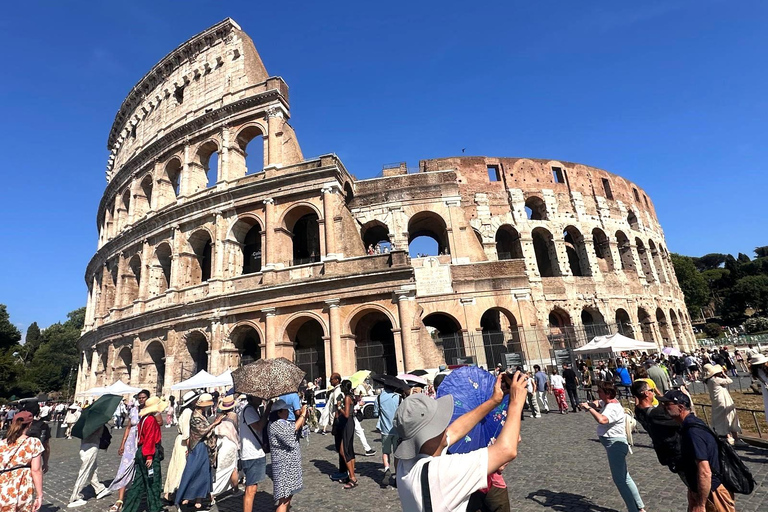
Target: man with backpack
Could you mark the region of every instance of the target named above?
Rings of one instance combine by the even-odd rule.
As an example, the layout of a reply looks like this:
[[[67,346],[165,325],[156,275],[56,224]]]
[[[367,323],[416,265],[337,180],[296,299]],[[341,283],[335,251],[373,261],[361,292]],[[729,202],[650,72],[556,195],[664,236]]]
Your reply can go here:
[[[693,415],[691,411],[691,400],[680,390],[670,390],[659,398],[669,416],[681,426],[681,469],[688,487],[688,512],[735,512],[734,496],[723,484],[721,478],[721,465],[718,442],[715,436],[702,420]]]
[[[239,433],[241,444],[241,457],[242,468],[245,478],[245,492],[243,498],[243,512],[252,512],[254,499],[257,493],[258,485],[266,476],[266,454],[269,450],[269,442],[265,435],[268,419],[272,405],[271,401],[267,402],[263,415],[259,413],[259,408],[262,402],[261,398],[248,395],[246,404],[238,415]]]
[[[654,392],[645,380],[636,380],[631,387],[631,392],[635,399],[635,418],[643,427],[649,435],[658,459],[661,464],[668,467],[672,472],[680,474],[681,440],[680,432],[681,426],[669,416],[663,407],[653,407]]]

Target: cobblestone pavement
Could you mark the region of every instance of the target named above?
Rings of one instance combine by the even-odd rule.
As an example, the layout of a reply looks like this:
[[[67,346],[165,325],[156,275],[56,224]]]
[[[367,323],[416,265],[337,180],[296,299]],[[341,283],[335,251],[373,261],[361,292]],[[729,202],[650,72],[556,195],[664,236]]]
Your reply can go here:
[[[510,464],[504,474],[513,511],[528,511],[609,512],[627,510],[611,480],[605,451],[596,438],[594,421],[585,413],[572,413],[567,415],[549,414],[539,419],[525,418],[522,430],[523,442],[519,450],[518,459]],[[368,457],[358,456],[357,467],[360,474],[360,486],[352,490],[343,490],[341,485],[331,482],[327,475],[334,470],[337,459],[331,436],[311,435],[308,445],[303,444],[303,471],[305,488],[293,498],[293,511],[371,511],[400,510],[396,489],[380,487],[381,463],[380,456]],[[680,479],[658,464],[647,434],[636,434],[634,454],[629,456],[628,464],[649,512],[678,512],[685,509],[685,489]],[[65,508],[79,468],[78,440],[53,439],[49,473],[44,478],[45,497],[43,511],[50,512]],[[739,450],[754,474],[759,486],[751,496],[737,495],[737,511],[742,512],[768,511],[768,451],[751,448]],[[114,476],[119,460],[116,454],[118,439],[117,435],[110,450],[99,454],[99,479],[106,484]],[[91,488],[87,487],[85,493],[89,503],[77,510],[85,512],[106,511],[116,498],[112,496],[96,501]],[[254,511],[273,510],[271,481],[267,480],[260,486]],[[243,510],[241,498],[233,497],[219,500],[217,508],[223,512]],[[380,449],[379,435],[373,432],[376,420],[364,420],[364,426],[373,449]],[[176,429],[163,429],[164,446],[171,448]]]

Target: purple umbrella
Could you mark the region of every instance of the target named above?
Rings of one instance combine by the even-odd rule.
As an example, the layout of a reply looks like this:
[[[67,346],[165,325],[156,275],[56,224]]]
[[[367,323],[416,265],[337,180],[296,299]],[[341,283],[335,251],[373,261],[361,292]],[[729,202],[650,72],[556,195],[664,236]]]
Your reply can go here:
[[[447,395],[452,395],[454,400],[454,409],[451,422],[455,421],[460,416],[474,409],[486,401],[492,396],[497,378],[490,373],[476,366],[466,366],[455,370],[444,379],[438,389],[437,398]],[[500,405],[496,407],[471,430],[463,439],[457,440],[448,448],[450,453],[467,453],[490,445],[497,437],[506,420],[507,414],[508,395],[505,395]]]

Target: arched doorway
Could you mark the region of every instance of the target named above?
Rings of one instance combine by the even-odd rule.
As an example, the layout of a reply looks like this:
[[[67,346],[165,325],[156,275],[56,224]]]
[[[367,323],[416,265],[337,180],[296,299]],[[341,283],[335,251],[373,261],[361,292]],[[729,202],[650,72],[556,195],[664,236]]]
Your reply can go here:
[[[122,376],[120,378],[123,382],[130,383],[132,367],[132,352],[130,347],[124,346],[126,347],[121,348],[118,354],[118,358],[116,368],[121,370],[123,375],[127,376],[127,379],[122,379]]]
[[[382,374],[397,375],[398,371],[392,323],[388,316],[380,311],[369,311],[358,315],[359,319],[353,319],[354,326],[353,331],[356,341],[356,362],[358,370],[370,370],[375,374]]]
[[[643,308],[639,307],[637,313],[642,335],[643,340],[649,342],[655,342],[653,331],[652,327],[653,321],[649,313]]]
[[[575,343],[574,333],[572,321],[570,316],[567,312],[560,308],[555,308],[550,313],[548,317],[549,330],[550,332],[548,338],[553,348],[569,348],[574,347]]]
[[[532,237],[538,270],[541,277],[552,277],[560,275],[560,271],[556,251],[554,245],[553,238],[550,232],[543,228],[535,228],[532,233]]]
[[[391,246],[388,227],[383,222],[373,220],[362,226],[361,230],[364,247],[368,253],[374,253],[391,252]]]
[[[255,273],[261,271],[262,261],[261,228],[258,224],[254,224],[246,234],[243,241],[243,274]]]
[[[521,259],[523,256],[519,232],[511,226],[507,225],[503,225],[498,228],[495,238],[497,254],[498,260]]]
[[[631,319],[627,311],[620,308],[616,310],[615,317],[615,321],[617,325],[617,329],[619,333],[627,337],[634,339],[635,335]]]
[[[563,233],[563,238],[570,269],[573,276],[579,277],[592,275],[589,266],[589,262],[586,254],[583,237],[578,229],[572,226],[568,226]]]
[[[503,368],[507,368],[506,354],[512,352],[521,352],[520,337],[516,318],[509,312],[500,308],[492,308],[485,311],[480,320],[486,364],[488,369],[494,368],[497,364],[501,363]]]
[[[318,214],[311,208],[307,206],[299,206],[290,211],[285,217],[286,228],[291,232],[292,242],[292,265],[300,265],[318,262],[321,260],[321,247],[320,242],[319,219]]]
[[[163,345],[158,341],[154,341],[147,346],[145,356],[145,361],[150,364],[146,365],[143,381],[151,389],[153,382],[155,394],[161,395],[163,391],[165,375],[165,351]]]
[[[237,350],[239,355],[238,366],[243,366],[251,363],[261,358],[261,350],[260,345],[261,341],[260,336],[257,330],[248,324],[236,327],[232,332],[230,339]]]
[[[451,253],[449,244],[446,224],[442,217],[436,213],[426,211],[415,214],[410,220],[408,226],[408,232],[409,252],[411,257],[446,255]]]
[[[667,346],[671,345],[672,339],[668,328],[668,324],[666,316],[664,312],[661,308],[657,308],[656,313],[656,320],[662,339],[663,344]]]
[[[182,364],[182,379],[188,378],[203,370],[208,371],[208,341],[204,334],[198,331],[195,331],[186,336],[186,347],[188,352],[187,365]]]
[[[294,346],[294,361],[306,374],[305,379],[310,382],[319,377],[326,377],[324,331],[322,325],[314,318],[301,317],[295,320],[290,324],[286,332],[289,340]]]
[[[583,326],[585,336],[584,342],[587,343],[597,336],[601,336],[609,334],[609,330],[606,324],[603,316],[597,308],[587,307],[581,311],[581,322]]]
[[[609,241],[605,232],[598,228],[592,230],[594,252],[597,259],[598,265],[601,272],[609,272],[614,270],[613,256],[612,255]]]
[[[467,362],[466,353],[464,347],[463,338],[459,322],[451,316],[445,313],[433,313],[426,316],[423,320],[427,330],[438,347],[442,348],[446,364],[462,364]]]

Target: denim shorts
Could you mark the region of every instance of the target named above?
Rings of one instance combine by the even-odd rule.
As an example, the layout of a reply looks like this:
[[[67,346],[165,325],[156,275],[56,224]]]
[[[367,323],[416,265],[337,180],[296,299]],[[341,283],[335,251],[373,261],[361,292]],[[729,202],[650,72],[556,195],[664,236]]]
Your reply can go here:
[[[245,474],[245,486],[251,486],[256,485],[265,479],[266,475],[266,457],[261,457],[261,458],[246,460],[242,460],[242,468]]]

